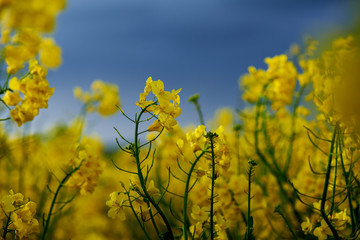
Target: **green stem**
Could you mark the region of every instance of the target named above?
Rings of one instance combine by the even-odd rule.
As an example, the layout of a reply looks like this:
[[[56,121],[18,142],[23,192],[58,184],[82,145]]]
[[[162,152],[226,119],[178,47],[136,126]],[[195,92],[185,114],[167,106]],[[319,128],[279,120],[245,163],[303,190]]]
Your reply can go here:
[[[284,173],[286,174],[289,168],[291,162],[291,158],[293,149],[293,142],[295,139],[295,129],[297,117],[297,113],[296,111],[300,103],[302,94],[303,94],[306,87],[306,85],[305,85],[301,87],[298,93],[294,103],[292,115],[291,130],[291,135],[289,141],[289,147],[287,150],[287,155],[284,169]]]
[[[331,223],[325,211],[325,205],[329,183],[330,174],[331,170],[331,163],[333,155],[335,139],[338,127],[336,124],[333,134],[330,149],[328,157],[328,161],[323,191],[321,201],[320,211],[322,216],[324,220],[327,224],[333,234],[335,240],[339,240],[339,236],[336,230],[332,224]]]
[[[257,103],[256,106],[255,127],[254,136],[254,142],[256,154],[258,155],[260,159],[266,166],[274,176],[277,176],[277,173],[267,160],[265,156],[262,153],[259,147],[259,139],[258,141],[259,134],[259,130],[260,132],[258,125],[259,125],[260,109],[262,102],[261,98],[260,98]]]
[[[3,90],[8,89],[7,85],[8,85],[9,80],[11,76],[11,75],[12,74],[8,73],[7,78],[2,88]]]
[[[202,156],[204,155],[205,151],[203,151],[195,160],[192,164],[188,173],[186,182],[185,187],[184,197],[183,208],[183,229],[182,227],[183,232],[184,240],[187,240],[188,238],[187,233],[188,229],[188,225],[187,208],[187,204],[189,187],[192,173],[195,168],[196,165]]]
[[[127,196],[128,194],[128,198],[130,205],[130,207],[138,222],[145,235],[148,240],[152,240],[151,239],[142,223],[139,218],[133,206],[132,201],[131,201],[129,192],[126,191]]]
[[[46,221],[44,226],[44,230],[42,236],[41,235],[41,240],[44,240],[50,223],[50,221],[52,214],[53,209],[56,203],[56,200],[61,189],[65,184],[69,177],[80,168],[81,164],[79,166],[73,169],[63,178],[58,187],[55,193],[51,204],[50,207]]]
[[[192,96],[188,99],[188,101],[193,103],[194,104],[199,117],[200,123],[201,125],[205,125],[205,124],[203,116],[200,105],[198,102],[199,97],[200,95],[198,94],[196,94]]]
[[[333,184],[332,195],[330,211],[330,216],[333,213],[335,205],[336,186],[337,176],[337,171],[338,165],[337,167],[338,157],[338,144],[336,144],[335,153],[335,160],[334,175]]]
[[[249,173],[248,184],[248,207],[247,218],[247,222],[246,235],[249,240],[250,234],[250,230],[251,232],[250,226],[251,222],[250,218],[251,220],[251,176]]]
[[[214,145],[213,138],[217,136],[216,134],[208,133],[210,142],[211,152],[212,167],[211,186],[210,206],[210,224],[211,240],[213,240],[215,236],[214,237],[215,232],[214,227],[214,218],[213,220],[214,214],[214,196],[215,180],[216,176],[215,175],[215,160]]]
[[[158,236],[160,236],[160,232],[155,221],[154,216],[152,212],[150,203],[148,201],[147,204],[149,211],[151,221]]]
[[[174,239],[174,237],[170,224],[165,215],[161,209],[152,198],[148,192],[146,188],[146,184],[141,168],[140,152],[138,140],[139,126],[140,120],[142,115],[150,105],[142,109],[142,110],[139,115],[135,120],[135,129],[134,150],[134,155],[136,162],[139,180],[143,191],[147,199],[151,204],[157,211],[163,220],[166,226],[170,239]]]
[[[252,183],[251,177],[253,176],[254,172],[254,166],[256,166],[256,162],[253,160],[249,160],[248,179],[248,198],[247,196],[248,203],[247,222],[245,238],[245,240],[249,240],[254,238],[250,237],[252,236],[253,226],[253,219],[251,215],[251,181]]]
[[[340,135],[338,135],[338,143],[340,155],[341,162],[343,173],[344,178],[345,180],[347,192],[347,196],[349,204],[350,215],[352,230],[352,235],[350,236],[354,236],[356,231],[357,222],[355,216],[355,214],[352,203],[351,189],[349,181],[349,175],[350,169],[349,172],[346,171],[344,162],[343,160],[342,151],[340,139]]]
[[[237,175],[240,175],[241,169],[240,163],[241,159],[240,152],[240,140],[239,142],[240,136],[240,125],[238,125],[234,127],[235,135],[235,144],[234,142],[235,147],[235,151],[237,162]]]
[[[205,125],[205,124],[202,112],[200,106],[198,102],[194,103],[195,105],[196,111],[198,112],[200,123],[201,125]]]
[[[291,233],[293,237],[293,239],[297,240],[297,238],[291,226],[290,225],[290,224],[285,216],[282,212],[280,208],[280,206],[279,204],[276,208],[275,206],[275,210],[274,212],[280,213],[278,214],[282,217]]]
[[[10,211],[5,227],[4,225],[3,230],[4,230],[2,238],[5,240],[6,240],[6,236],[8,231],[8,229],[11,219],[11,213]]]

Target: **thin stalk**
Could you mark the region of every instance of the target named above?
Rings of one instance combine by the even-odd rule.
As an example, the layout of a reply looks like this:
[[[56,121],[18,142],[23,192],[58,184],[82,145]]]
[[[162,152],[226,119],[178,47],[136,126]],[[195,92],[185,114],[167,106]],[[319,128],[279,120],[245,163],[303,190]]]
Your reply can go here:
[[[234,142],[235,147],[235,151],[237,162],[237,175],[240,175],[241,170],[240,161],[240,140],[239,142],[241,126],[238,123],[237,126],[236,124],[234,128],[235,136],[235,144]]]
[[[44,230],[42,236],[41,235],[41,240],[44,240],[49,226],[51,217],[52,215],[53,209],[56,203],[56,200],[61,189],[70,176],[80,168],[81,164],[79,166],[71,170],[62,180],[59,184],[59,185],[55,193],[51,204],[50,207],[46,221],[44,226]]]
[[[11,213],[10,211],[8,218],[6,222],[6,224],[3,228],[4,231],[3,234],[2,238],[5,240],[6,239],[7,231],[8,233],[8,228],[10,224],[11,218]]]
[[[187,178],[185,186],[184,198],[183,205],[183,229],[182,227],[183,232],[184,240],[187,240],[188,238],[187,233],[188,229],[188,225],[187,208],[187,204],[189,188],[191,177],[193,170],[194,170],[197,163],[200,159],[205,153],[205,151],[203,151],[195,160],[192,164],[188,173],[187,174]]]
[[[213,138],[217,136],[215,132],[215,134],[211,133],[208,133],[209,138],[210,142],[211,154],[212,167],[211,186],[210,206],[210,226],[211,240],[213,240],[215,236],[214,223],[214,196],[215,180],[216,176],[215,175],[215,160],[214,145]]]
[[[252,179],[251,179],[254,174],[254,167],[258,164],[253,160],[249,160],[248,179],[248,199],[247,197],[248,203],[248,209],[247,216],[245,240],[249,240],[254,239],[252,235],[253,229],[253,218],[251,215],[251,185]]]
[[[160,232],[155,221],[154,216],[152,212],[150,203],[148,201],[147,203],[148,209],[150,216],[151,221],[158,236],[160,236]]]
[[[134,155],[136,162],[139,180],[143,191],[147,199],[151,204],[157,211],[163,220],[166,226],[170,239],[174,239],[174,237],[170,224],[165,215],[161,209],[152,198],[148,192],[146,188],[146,184],[141,168],[140,151],[138,139],[139,127],[140,120],[142,115],[150,105],[146,107],[145,107],[135,119],[135,126],[134,151]]]
[[[132,206],[132,201],[131,201],[129,192],[126,191],[126,193],[128,196],[129,201],[130,205],[130,207],[132,211],[133,212],[135,217],[139,224],[145,235],[148,240],[152,240],[151,239],[145,228],[139,218],[137,214],[134,209],[133,204]]]
[[[286,174],[289,168],[291,161],[292,154],[293,148],[293,142],[295,139],[295,129],[297,117],[297,115],[296,111],[300,103],[301,99],[301,97],[307,85],[305,85],[301,87],[298,93],[294,103],[292,115],[291,130],[291,135],[289,141],[289,147],[287,150],[287,155],[284,170],[285,174]]]
[[[6,80],[2,88],[3,89],[9,89],[7,87],[9,80],[11,76],[11,75],[12,74],[8,73]]]
[[[250,227],[251,223],[251,174],[249,174],[248,183],[248,204],[247,221],[246,234],[248,240],[250,238],[251,226]]]
[[[259,139],[258,141],[259,134],[258,134],[260,130],[258,129],[260,114],[260,108],[262,104],[261,98],[260,98],[257,103],[256,106],[255,127],[254,136],[254,142],[256,154],[258,155],[260,159],[273,174],[275,176],[277,176],[277,174],[273,167],[270,164],[262,153],[259,147]]]
[[[199,117],[199,120],[201,125],[205,125],[204,119],[203,116],[200,105],[198,102],[199,97],[200,95],[198,94],[196,94],[192,96],[188,99],[188,101],[193,103],[194,104]]]
[[[332,197],[331,202],[330,215],[331,215],[334,209],[335,205],[336,186],[337,176],[338,153],[338,146],[339,148],[338,144],[337,144],[336,143],[335,154],[335,159],[334,176],[333,182]],[[338,143],[338,140],[337,142]]]
[[[275,210],[274,212],[280,213],[278,214],[282,217],[291,233],[293,237],[293,239],[297,240],[297,237],[294,232],[287,219],[283,213],[280,208],[280,206],[279,204],[276,208],[275,206]]]
[[[340,135],[338,135],[338,143],[340,155],[341,165],[342,165],[343,175],[345,180],[347,193],[347,196],[349,204],[350,216],[352,229],[352,233],[351,236],[354,236],[356,231],[357,222],[355,216],[355,214],[352,203],[351,188],[349,182],[349,178],[348,180],[350,169],[349,172],[346,171],[343,159],[342,152],[341,144],[340,139]]]
[[[340,239],[338,234],[336,230],[332,224],[331,223],[325,211],[325,205],[328,187],[329,185],[329,181],[331,169],[331,163],[333,155],[334,150],[334,146],[336,134],[338,127],[336,124],[333,134],[330,149],[328,156],[328,161],[325,179],[323,191],[321,201],[320,211],[323,218],[326,223],[330,229],[333,235],[335,240],[339,240]]]

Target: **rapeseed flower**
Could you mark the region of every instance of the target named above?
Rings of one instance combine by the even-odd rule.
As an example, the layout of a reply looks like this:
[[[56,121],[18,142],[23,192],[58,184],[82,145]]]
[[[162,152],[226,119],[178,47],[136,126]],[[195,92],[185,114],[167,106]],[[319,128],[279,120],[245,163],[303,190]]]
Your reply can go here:
[[[10,111],[10,115],[13,120],[20,126],[25,123],[32,120],[39,112],[39,108],[48,108],[48,101],[54,92],[54,88],[50,88],[46,78],[47,70],[39,65],[35,59],[29,61],[29,73],[23,80],[18,80],[18,78],[14,77],[9,81],[9,87],[13,92],[7,91],[2,100],[10,106],[15,106],[15,108]],[[25,97],[22,98],[20,97],[20,93]]]
[[[106,83],[100,80],[95,80],[91,85],[91,92],[84,91],[79,87],[74,87],[74,96],[81,101],[86,105],[86,109],[88,112],[92,112],[96,111],[102,116],[106,117],[115,114],[117,110],[117,108],[120,104],[120,100],[118,91],[118,87],[114,84]]]
[[[117,218],[123,221],[126,220],[126,216],[124,210],[124,204],[125,198],[126,196],[120,192],[114,192],[110,194],[110,198],[106,203],[106,205],[110,207],[110,209],[108,212],[108,216],[111,218]]]
[[[165,91],[163,82],[161,80],[153,81],[151,77],[149,77],[146,82],[146,85],[144,89],[144,92],[140,94],[140,98],[136,105],[144,109],[145,107],[148,112],[152,112],[154,115],[158,115],[157,119],[148,127],[148,131],[161,131],[162,128],[166,128],[167,130],[171,130],[178,122],[174,119],[182,113],[180,106],[179,108],[180,101],[180,97],[178,94],[181,90],[181,89],[169,91]],[[149,100],[145,100],[151,91],[156,99],[155,101]]]

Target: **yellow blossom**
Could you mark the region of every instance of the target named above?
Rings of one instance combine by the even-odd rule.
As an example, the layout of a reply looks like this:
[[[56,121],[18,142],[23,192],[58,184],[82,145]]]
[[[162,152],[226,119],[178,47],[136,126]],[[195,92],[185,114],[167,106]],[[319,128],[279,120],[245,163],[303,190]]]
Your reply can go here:
[[[174,119],[181,114],[181,109],[179,106],[180,102],[180,98],[178,94],[182,89],[174,90],[170,92],[164,90],[164,85],[161,80],[153,81],[151,77],[149,77],[146,82],[146,85],[144,89],[144,92],[140,94],[140,98],[136,105],[144,109],[145,107],[148,112],[151,112],[158,116],[158,118],[154,123],[149,126],[148,131],[160,131],[163,127],[169,130],[171,130],[178,122]],[[146,98],[151,91],[156,98],[157,104],[152,101],[147,101]]]
[[[117,112],[117,108],[120,104],[120,100],[118,91],[118,87],[114,84],[109,84],[104,82],[100,80],[95,80],[91,85],[92,92],[83,92],[80,87],[74,87],[74,96],[81,101],[87,105],[87,112],[96,111],[102,116],[107,117]]]
[[[6,92],[2,99],[3,99],[4,103],[8,105],[9,106],[15,106],[23,99],[20,96],[18,91],[13,92],[9,91],[6,91]]]
[[[40,56],[39,56],[41,64],[48,68],[56,68],[60,66],[62,61],[61,58],[61,48],[55,44],[54,40],[51,38],[45,38],[47,39],[43,39],[43,40],[40,47],[40,53],[39,51]]]
[[[151,196],[155,196],[160,195],[160,193],[159,189],[155,187],[154,182],[155,181],[151,180],[148,187],[147,186],[147,191]]]
[[[308,217],[306,217],[306,222],[302,222],[301,224],[302,230],[305,234],[309,234],[312,230],[312,225]]]
[[[108,212],[108,216],[111,218],[118,218],[123,221],[126,220],[126,216],[123,207],[125,206],[123,206],[125,199],[126,196],[123,194],[119,192],[114,192],[110,194],[110,201],[109,199],[106,203],[106,205],[110,207],[110,209]]]
[[[206,131],[205,130],[206,126],[202,125],[200,125],[191,133],[187,133],[186,136],[187,141],[190,143],[190,146],[194,153],[195,152],[196,152],[203,149],[206,141],[205,137]]]
[[[23,201],[24,197],[21,193],[17,193],[15,194],[13,190],[10,190],[9,193],[10,194],[3,197],[1,202],[0,203],[0,207],[7,213],[14,211],[20,204]]]
[[[190,229],[191,234],[195,237],[193,238],[199,238],[203,232],[203,226],[202,222],[198,222],[194,225],[191,225],[189,231]]]
[[[203,207],[197,206],[199,205],[194,205],[192,208],[192,210],[191,217],[196,220],[199,221],[203,222],[207,220],[209,216],[209,212],[210,212],[208,207],[207,206]]]

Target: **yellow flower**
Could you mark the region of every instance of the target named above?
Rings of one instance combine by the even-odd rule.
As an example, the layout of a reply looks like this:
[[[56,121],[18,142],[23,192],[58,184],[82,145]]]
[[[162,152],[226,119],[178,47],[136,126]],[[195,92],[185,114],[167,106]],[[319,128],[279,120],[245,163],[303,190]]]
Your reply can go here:
[[[7,45],[4,50],[5,60],[8,66],[6,71],[10,74],[15,74],[18,70],[23,68],[24,66],[23,64],[29,59],[33,56],[31,54],[26,47],[21,45],[17,46]]]
[[[105,117],[113,114],[117,112],[117,108],[120,104],[120,100],[118,92],[118,87],[113,84],[104,83],[103,81],[99,80],[95,80],[91,85],[92,92],[83,92],[80,87],[74,87],[74,96],[81,101],[87,105],[87,112],[97,111],[100,115]]]
[[[265,58],[265,62],[268,66],[268,69],[265,71],[261,69],[258,70],[254,67],[249,67],[249,73],[241,77],[241,86],[244,90],[243,99],[251,103],[255,103],[261,96],[265,96],[272,101],[272,107],[274,110],[278,110],[286,105],[291,103],[292,99],[292,94],[295,88],[296,83],[297,73],[296,69],[293,63],[287,60],[287,56],[283,54],[284,55],[275,56],[272,58]],[[265,89],[266,84],[270,85]]]
[[[83,137],[80,144],[77,148],[73,161],[75,166],[81,164],[80,169],[73,173],[69,179],[67,184],[70,188],[79,190],[81,195],[85,195],[93,192],[94,191],[103,168],[100,159],[100,152],[102,148],[99,143],[87,137]]]
[[[301,224],[302,230],[305,234],[309,234],[312,230],[312,225],[308,217],[306,217],[306,222],[302,222]]]
[[[37,0],[15,1],[6,0],[5,3],[0,2],[0,6],[3,7],[2,4],[8,7],[0,10],[4,11],[0,16],[1,24],[5,27],[11,29],[19,29],[30,28],[35,30],[38,32],[51,32],[54,27],[56,17],[59,13],[64,8],[66,4],[66,0],[58,0],[54,1],[50,0]]]
[[[174,90],[170,92],[164,90],[164,85],[161,80],[153,81],[151,77],[149,77],[146,82],[146,85],[144,89],[144,92],[140,94],[138,103],[136,101],[136,105],[142,108],[146,108],[146,111],[151,112],[158,116],[158,118],[154,123],[149,126],[148,131],[160,131],[163,127],[170,131],[178,122],[174,119],[181,114],[181,109],[179,106],[180,102],[180,98],[178,94],[182,89]],[[147,101],[146,98],[151,92],[155,95],[156,101]]]
[[[7,213],[14,211],[19,205],[23,202],[24,196],[20,193],[15,194],[13,190],[10,190],[9,193],[10,194],[3,197],[1,202],[0,203],[0,207]]]
[[[3,29],[1,32],[1,44],[5,44],[9,42],[10,38],[11,31],[8,29]]]
[[[18,210],[12,213],[11,217],[12,223],[9,227],[10,229],[14,229],[16,235],[18,239],[28,239],[31,234],[34,233],[39,233],[39,225],[38,220],[34,218],[34,217],[36,213],[36,205],[34,202],[30,201],[24,206]]]
[[[18,91],[12,92],[8,90],[3,97],[4,98],[2,98],[6,105],[7,104],[9,106],[15,106],[23,99],[20,96]]]
[[[192,208],[192,210],[191,217],[196,220],[202,222],[206,221],[208,219],[209,215],[209,207],[207,206],[199,208],[201,207],[198,205],[194,205]]]
[[[190,229],[189,229],[191,233],[194,237],[195,238],[199,238],[203,232],[203,226],[202,222],[198,222],[194,225],[190,226]]]
[[[110,209],[108,212],[108,216],[113,219],[118,218],[123,221],[126,220],[126,216],[123,208],[125,207],[123,206],[125,199],[125,195],[119,192],[114,192],[110,194],[110,201],[109,199],[106,203],[106,205],[110,207]]]
[[[151,180],[148,187],[147,186],[147,191],[151,196],[155,196],[160,195],[160,193],[159,189],[155,187],[154,182],[155,181]]]
[[[193,152],[196,152],[203,149],[206,142],[206,140],[204,136],[206,133],[205,128],[207,127],[203,125],[199,125],[192,133],[187,133],[186,136],[187,141],[190,143],[190,146]]]
[[[40,53],[39,51],[40,56],[39,56],[41,64],[48,68],[56,68],[60,66],[62,61],[61,56],[61,48],[55,44],[54,40],[51,38],[45,38],[47,39],[43,39],[43,40],[40,47]]]
[[[31,59],[35,57],[39,49],[39,44],[40,46],[41,39],[38,34],[31,29],[22,29],[13,37],[12,41],[13,45],[7,45],[4,50],[5,60],[8,66],[6,71],[10,74],[14,74],[20,69],[24,68],[24,63]]]
[[[319,240],[324,240],[328,239],[327,235],[332,235],[332,233],[327,224],[325,221],[326,220],[321,220],[321,226],[318,227],[314,229],[314,230],[313,234],[317,237],[318,237]]]
[[[38,110],[36,109],[30,108],[28,107],[24,107],[24,105],[17,105],[15,108],[10,111],[10,115],[12,119],[16,122],[19,127],[23,124],[27,122],[32,121],[35,116],[38,115]]]
[[[19,126],[29,121],[33,120],[34,117],[38,115],[40,108],[48,108],[48,101],[54,92],[54,88],[50,88],[48,83],[46,79],[47,70],[39,65],[35,59],[29,60],[29,72],[30,74],[20,81],[15,77],[9,80],[9,85],[10,89],[20,92],[24,94],[24,100],[21,101],[21,105],[16,105],[16,107],[10,111],[10,116],[17,124]],[[12,103],[16,103],[15,99]],[[20,93],[13,93],[18,95]]]

